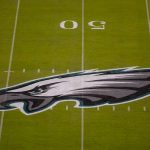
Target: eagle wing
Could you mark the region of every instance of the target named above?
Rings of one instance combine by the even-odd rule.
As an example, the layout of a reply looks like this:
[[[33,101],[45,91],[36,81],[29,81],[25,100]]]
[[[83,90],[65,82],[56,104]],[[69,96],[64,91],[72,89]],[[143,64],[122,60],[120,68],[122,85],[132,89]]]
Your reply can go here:
[[[150,69],[135,69],[128,68],[124,69],[120,69],[103,71],[95,71],[81,72],[79,73],[80,79],[81,84],[79,88],[75,88],[68,92],[56,97],[57,100],[68,99],[78,100],[79,102],[79,106],[77,107],[90,107],[102,105],[116,104],[125,103],[131,101],[137,100],[149,95],[150,93]],[[75,80],[75,75],[74,78]]]

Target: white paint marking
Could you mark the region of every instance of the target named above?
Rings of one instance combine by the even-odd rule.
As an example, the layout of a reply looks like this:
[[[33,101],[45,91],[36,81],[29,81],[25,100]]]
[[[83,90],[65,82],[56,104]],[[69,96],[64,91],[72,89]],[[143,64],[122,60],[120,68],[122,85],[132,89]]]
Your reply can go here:
[[[40,73],[42,71],[39,69],[37,69],[37,73]]]
[[[22,71],[24,74],[26,71],[25,67]]]
[[[71,72],[69,71],[71,70],[67,69],[67,73]]]
[[[17,7],[15,19],[14,28],[12,39],[12,43],[10,51],[9,63],[8,68],[7,78],[6,83],[6,87],[10,86],[9,85],[10,78],[11,74],[11,70],[13,57],[14,48],[15,40],[16,31],[18,19],[19,8],[20,4],[20,0],[18,0],[17,3]],[[0,141],[2,137],[2,133],[4,118],[4,110],[1,115],[0,130]]]
[[[84,0],[82,0],[82,54],[81,58],[82,60],[81,69],[83,72],[84,68]],[[84,108],[81,108],[81,150],[84,150]]]
[[[52,69],[52,73],[55,73],[55,69]]]
[[[112,110],[115,111],[116,110],[115,106],[112,106]]]
[[[78,23],[76,21],[70,20],[64,20],[66,21],[62,21],[60,24],[60,28],[65,29],[67,29],[72,30],[77,28],[78,27]],[[68,22],[72,23],[72,27],[67,27],[64,25]]]
[[[92,30],[105,30],[105,26],[106,22],[104,21],[91,21],[87,24],[91,27]],[[99,23],[99,25],[94,25],[94,23]]]
[[[97,107],[97,111],[99,111],[99,107]]]
[[[12,70],[8,71],[10,70],[7,71],[3,71],[8,74],[9,73],[13,73],[15,71],[10,71]]]
[[[146,6],[147,19],[148,23],[148,28],[150,34],[150,18],[149,9],[149,5],[148,7],[149,3],[148,0],[145,0]]]
[[[128,113],[131,109],[129,105],[127,111],[128,109]]]
[[[66,105],[66,109],[68,112],[68,105]]]
[[[145,105],[143,108],[143,111],[147,111],[147,109]]]

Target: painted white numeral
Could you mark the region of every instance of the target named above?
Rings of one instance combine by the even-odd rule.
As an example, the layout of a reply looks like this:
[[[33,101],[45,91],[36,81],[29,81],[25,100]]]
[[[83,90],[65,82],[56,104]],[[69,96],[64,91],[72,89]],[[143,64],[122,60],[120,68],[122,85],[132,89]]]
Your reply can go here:
[[[90,29],[99,30],[104,30],[105,28],[105,26],[106,22],[104,21],[91,21],[87,24],[91,27],[93,27]]]
[[[67,21],[62,21],[60,24],[60,28],[65,29],[76,29],[78,27],[78,23],[76,21],[70,20],[65,20]],[[69,23],[73,25],[70,27],[66,27],[66,23]]]

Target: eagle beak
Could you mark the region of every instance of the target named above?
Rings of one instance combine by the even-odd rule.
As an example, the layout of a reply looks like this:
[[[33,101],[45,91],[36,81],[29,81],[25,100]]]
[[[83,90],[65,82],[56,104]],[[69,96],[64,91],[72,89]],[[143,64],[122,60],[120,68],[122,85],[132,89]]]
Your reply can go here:
[[[19,109],[26,114],[31,114],[38,110],[39,110],[39,111],[44,109],[50,102],[51,104],[51,102],[53,98],[39,97],[27,95],[23,93],[15,93],[7,91],[3,91],[2,93],[0,90],[0,111],[5,111],[14,109],[18,108]]]
[[[10,100],[14,100],[16,97],[16,95],[10,94],[6,92],[1,92],[0,90],[0,110],[9,110],[14,109],[14,107],[9,105],[9,103],[12,101]]]

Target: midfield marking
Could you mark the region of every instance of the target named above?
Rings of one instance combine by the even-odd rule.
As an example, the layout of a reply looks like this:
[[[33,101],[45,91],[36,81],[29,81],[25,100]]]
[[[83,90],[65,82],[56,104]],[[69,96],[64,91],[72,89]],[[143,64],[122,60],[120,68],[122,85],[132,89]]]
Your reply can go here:
[[[85,22],[84,17],[85,13],[84,15],[85,11],[84,13],[85,9],[84,11],[84,0],[82,0],[82,51],[81,62],[82,62],[81,66],[81,70],[84,71],[84,51],[85,53],[84,48],[84,29],[85,31],[84,26]],[[84,108],[81,108],[81,150],[84,150]]]
[[[78,22],[77,22],[73,20],[64,20],[66,21],[62,21],[60,24],[60,28],[63,29],[68,30],[72,30],[78,28]],[[105,30],[105,27],[106,21],[95,20],[93,21],[88,22],[88,26],[93,30]],[[68,27],[65,26],[66,23],[72,23],[72,26]],[[99,25],[96,25],[97,24]]]

